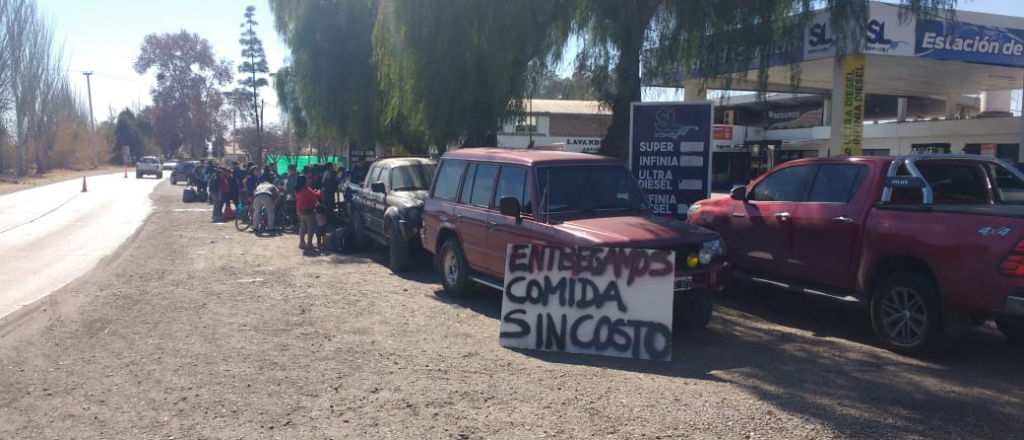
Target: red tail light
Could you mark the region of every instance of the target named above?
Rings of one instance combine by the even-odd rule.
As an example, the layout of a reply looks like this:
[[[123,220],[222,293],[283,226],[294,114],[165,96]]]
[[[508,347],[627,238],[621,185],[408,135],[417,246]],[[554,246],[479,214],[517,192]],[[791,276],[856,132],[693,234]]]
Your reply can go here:
[[[1002,261],[1000,265],[1001,272],[1005,275],[1013,277],[1024,277],[1024,239],[1016,244],[1015,248]]]

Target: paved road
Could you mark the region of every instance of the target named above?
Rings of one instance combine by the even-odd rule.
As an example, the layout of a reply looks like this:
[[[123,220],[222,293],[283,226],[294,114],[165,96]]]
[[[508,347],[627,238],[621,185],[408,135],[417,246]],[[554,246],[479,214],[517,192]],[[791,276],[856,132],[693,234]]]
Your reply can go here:
[[[119,246],[136,231],[152,210],[150,195],[156,185],[165,180],[152,178],[136,179],[131,173],[126,180],[123,173],[88,177],[85,182],[87,191],[82,193],[83,183],[80,179],[66,181],[0,196],[0,254],[3,270],[0,274],[0,318],[53,292],[92,268]]]

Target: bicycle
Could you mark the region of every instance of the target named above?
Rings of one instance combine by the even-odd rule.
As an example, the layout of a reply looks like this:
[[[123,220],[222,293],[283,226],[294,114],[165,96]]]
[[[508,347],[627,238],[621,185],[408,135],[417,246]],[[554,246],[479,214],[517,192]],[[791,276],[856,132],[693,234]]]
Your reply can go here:
[[[235,222],[235,226],[237,230],[243,232],[247,230],[251,227],[252,219],[252,213],[251,204],[246,204],[236,213]]]
[[[285,202],[278,200],[275,204],[275,230],[282,230],[286,228],[281,225],[290,225],[294,220],[295,216],[290,213],[286,206]],[[252,227],[252,203],[243,206],[240,211],[236,213],[235,224],[236,229],[243,232]],[[265,207],[261,219],[260,230],[267,231],[268,227],[269,217]]]

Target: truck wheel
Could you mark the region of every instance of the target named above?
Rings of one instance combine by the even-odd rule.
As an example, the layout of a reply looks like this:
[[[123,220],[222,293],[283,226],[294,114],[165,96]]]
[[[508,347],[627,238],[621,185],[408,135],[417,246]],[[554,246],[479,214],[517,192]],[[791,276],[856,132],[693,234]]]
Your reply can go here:
[[[1011,342],[1017,344],[1024,344],[1024,317],[1016,316],[1002,316],[995,318],[996,324],[1001,333]]]
[[[396,219],[390,222],[388,234],[388,245],[389,251],[390,267],[393,272],[400,272],[408,269],[410,260],[408,244],[401,233],[399,223]]]
[[[882,281],[874,292],[871,303],[871,320],[874,331],[888,349],[900,354],[915,357],[923,357],[934,356],[944,349],[947,342],[942,325],[942,309],[938,291],[933,282],[926,276],[920,273],[908,272],[901,272],[892,275]]]
[[[172,176],[170,179],[170,184],[172,185],[176,185],[177,182],[175,178]]]
[[[677,296],[673,304],[674,314],[674,326],[678,329],[691,331],[705,329],[709,323],[713,313],[713,301],[712,296],[708,291],[685,296]]]
[[[469,275],[469,268],[461,246],[457,238],[449,238],[441,247],[439,265],[443,289],[450,295],[456,297],[462,297],[468,295],[471,290]]]

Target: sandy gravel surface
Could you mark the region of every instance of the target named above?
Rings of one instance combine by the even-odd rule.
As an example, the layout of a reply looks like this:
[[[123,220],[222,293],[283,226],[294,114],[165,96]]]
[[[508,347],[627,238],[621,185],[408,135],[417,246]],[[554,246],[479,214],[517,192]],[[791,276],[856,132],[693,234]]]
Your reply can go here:
[[[296,236],[257,237],[235,231],[231,224],[210,224],[206,205],[181,204],[181,188],[164,183],[153,194],[156,207],[149,221],[100,267],[55,294],[0,321],[0,439],[531,439],[535,438],[742,439],[1024,439],[1024,349],[1009,344],[988,328],[957,342],[949,355],[929,362],[902,358],[876,347],[866,320],[835,305],[777,292],[745,292],[722,297],[709,330],[676,336],[673,362],[664,363],[504,349],[498,345],[500,297],[487,289],[468,299],[452,299],[441,293],[434,274],[424,269],[396,277],[385,268],[383,251],[350,256],[302,254]]]

